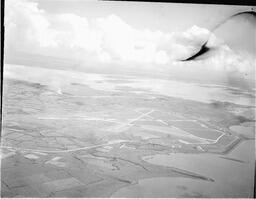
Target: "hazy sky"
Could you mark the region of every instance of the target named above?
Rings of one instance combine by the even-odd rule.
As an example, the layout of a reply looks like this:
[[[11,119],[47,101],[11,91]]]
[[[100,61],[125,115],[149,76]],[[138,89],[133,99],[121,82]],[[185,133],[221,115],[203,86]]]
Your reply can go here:
[[[237,19],[227,23],[221,31],[211,34],[212,27],[233,14],[242,11],[251,10],[249,6],[235,6],[188,4],[137,2],[108,2],[69,0],[6,0],[5,21],[6,30],[5,41],[5,54],[12,55],[15,51],[36,54],[72,59],[84,63],[96,63],[107,64],[114,63],[126,66],[136,64],[146,68],[167,67],[201,70],[233,71],[247,73],[254,69],[255,55],[255,18]],[[214,56],[202,61],[189,63],[182,63],[178,60],[186,58],[196,52],[199,48],[210,36],[209,45],[215,49]]]
[[[241,6],[196,4],[172,3],[163,3],[141,2],[128,2],[124,1],[120,2],[108,1],[110,2],[102,1],[97,1],[91,0],[87,1],[79,0],[33,0],[38,2],[38,7],[52,14],[63,13],[74,13],[81,17],[85,17],[90,20],[101,17],[105,17],[113,14],[117,15],[127,23],[137,29],[149,29],[153,31],[159,30],[163,32],[184,31],[194,25],[210,30],[217,24],[232,15],[239,12],[251,10],[252,6]],[[247,34],[242,37],[236,38],[236,34],[229,34],[235,29],[245,29],[239,22],[235,25],[238,27],[230,26],[228,30],[225,30],[227,35],[224,39],[228,40],[228,37],[235,37],[230,43],[238,42],[238,45],[246,46],[248,50],[252,51],[252,46],[253,42],[248,42],[248,40],[252,40],[256,33],[246,26],[247,31],[243,30],[241,34]],[[256,47],[254,45],[254,53]],[[221,35],[223,37],[223,31]]]
[[[209,28],[229,16],[240,11],[248,10],[252,7],[246,6],[214,5],[194,4],[172,3],[163,3],[141,2],[130,2],[96,1],[66,0],[34,0],[38,3],[38,7],[52,14],[68,12],[66,13],[74,13],[82,17],[86,17],[90,20],[99,17],[105,17],[109,15],[114,14],[122,18],[126,22],[136,28],[141,29],[148,28],[152,30],[160,30],[165,32],[182,31],[194,25],[202,27]]]

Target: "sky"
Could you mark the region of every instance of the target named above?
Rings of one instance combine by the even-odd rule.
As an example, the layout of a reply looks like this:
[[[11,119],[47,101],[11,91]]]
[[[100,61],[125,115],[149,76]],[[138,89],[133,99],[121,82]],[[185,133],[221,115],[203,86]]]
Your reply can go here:
[[[191,72],[216,71],[239,74],[243,76],[254,74],[256,49],[255,28],[255,18],[250,17],[234,19],[224,24],[220,30],[212,32],[212,28],[217,24],[233,14],[241,11],[250,10],[252,7],[244,6],[185,4],[141,2],[106,2],[90,0],[86,1],[75,0],[7,0],[5,4],[5,56],[12,57],[16,56],[15,52],[56,57],[62,59],[69,59],[81,64],[79,67],[85,67],[89,64],[98,67],[111,64],[127,68],[134,66],[149,70],[157,70],[168,71],[177,69]],[[186,63],[179,60],[187,58],[197,52],[201,44],[210,38],[208,45],[215,49],[213,54],[202,60]]]
[[[113,14],[117,15],[127,23],[138,29],[142,29],[147,28],[155,31],[160,30],[164,32],[170,32],[179,30],[183,31],[192,26],[197,25],[201,27],[209,28],[211,25],[215,25],[219,21],[237,12],[250,9],[250,6],[236,6],[214,5],[192,4],[164,3],[140,2],[120,2],[108,1],[110,2],[102,1],[80,1],[76,0],[72,1],[68,0],[43,0],[34,2],[38,2],[38,7],[41,9],[47,10],[48,13],[57,14],[57,13],[70,12],[90,20],[94,18],[103,17]]]

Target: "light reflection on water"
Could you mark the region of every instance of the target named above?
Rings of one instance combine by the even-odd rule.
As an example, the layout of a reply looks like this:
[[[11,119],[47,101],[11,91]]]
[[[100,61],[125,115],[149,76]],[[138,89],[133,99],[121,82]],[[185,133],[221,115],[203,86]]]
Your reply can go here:
[[[134,92],[142,90],[151,94],[157,94],[166,96],[175,97],[207,103],[210,103],[214,101],[229,102],[237,104],[255,106],[255,93],[248,93],[241,90],[232,88],[218,85],[209,85],[201,84],[170,80],[159,79],[141,78],[131,77],[128,82],[119,83],[116,81],[108,81],[111,80],[120,80],[121,76],[120,75],[116,76],[108,77],[108,75],[66,71],[60,70],[40,68],[25,66],[5,64],[4,77],[8,78],[12,78],[48,85],[57,91],[72,83],[84,84],[94,89],[114,92],[119,91],[120,86],[124,87],[123,92],[126,92],[126,87],[132,88]],[[123,79],[127,79],[125,75]]]
[[[143,157],[143,159],[149,163],[164,166],[174,167],[196,173],[214,179],[214,182],[179,177],[167,178],[156,178],[139,180],[138,184],[122,188],[112,195],[112,197],[253,197],[254,155],[254,140],[252,141],[245,141],[243,142],[229,154],[225,157],[234,158],[241,160],[240,162],[221,158],[222,155],[212,154],[190,154],[176,153],[167,155],[161,154]]]
[[[255,96],[251,93],[247,93],[241,90],[237,89],[236,92],[233,91],[227,87],[215,85],[216,86],[207,86],[194,83],[189,83],[178,81],[169,80],[151,79],[136,79],[135,81],[128,83],[122,85],[125,86],[129,86],[135,89],[138,88],[147,90],[153,93],[172,97],[176,97],[186,99],[203,102],[206,103],[210,103],[214,101],[228,102],[242,105],[246,105],[253,106],[254,104]]]

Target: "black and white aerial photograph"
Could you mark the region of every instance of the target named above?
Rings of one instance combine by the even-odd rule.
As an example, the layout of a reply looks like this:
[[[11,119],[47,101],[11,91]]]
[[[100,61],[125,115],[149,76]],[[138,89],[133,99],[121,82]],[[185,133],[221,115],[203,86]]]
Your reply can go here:
[[[255,198],[255,100],[256,94],[255,83],[256,53],[256,7],[248,5],[234,5],[162,2],[75,0],[4,0],[4,7],[4,48],[2,85],[2,115],[0,156],[1,162],[1,198]]]

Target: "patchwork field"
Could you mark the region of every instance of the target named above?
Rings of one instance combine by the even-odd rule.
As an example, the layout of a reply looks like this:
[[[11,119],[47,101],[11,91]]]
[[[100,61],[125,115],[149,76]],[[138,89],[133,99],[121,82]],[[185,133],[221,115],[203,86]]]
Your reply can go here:
[[[210,157],[217,154],[224,157],[241,142],[244,142],[249,139],[254,140],[254,133],[244,134],[229,127],[236,125],[241,126],[242,122],[250,122],[254,120],[254,116],[247,117],[235,114],[231,111],[242,107],[248,111],[252,107],[232,104],[218,108],[210,103],[205,103],[157,94],[132,87],[128,89],[122,86],[133,79],[111,76],[106,79],[90,78],[90,84],[80,83],[71,83],[56,89],[45,84],[8,78],[4,79],[3,108],[3,123],[1,139],[1,197],[111,197],[125,197],[130,195],[114,195],[120,188],[136,185],[144,179],[159,178],[173,178],[180,177],[210,183],[214,181],[215,177],[203,172],[180,168],[176,165],[156,164],[145,161],[144,157],[156,155],[163,155],[175,153],[188,154],[199,154]],[[113,87],[105,89],[110,82]],[[170,193],[166,197],[176,197]],[[157,197],[153,194],[146,197]],[[256,127],[250,127],[252,132]],[[252,171],[247,171],[251,175]],[[217,187],[215,192],[219,192]]]

